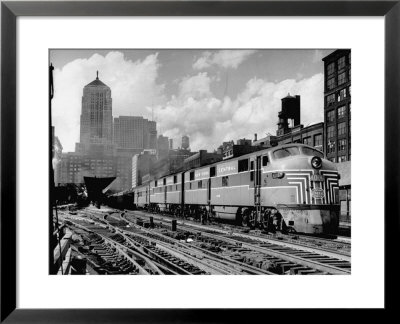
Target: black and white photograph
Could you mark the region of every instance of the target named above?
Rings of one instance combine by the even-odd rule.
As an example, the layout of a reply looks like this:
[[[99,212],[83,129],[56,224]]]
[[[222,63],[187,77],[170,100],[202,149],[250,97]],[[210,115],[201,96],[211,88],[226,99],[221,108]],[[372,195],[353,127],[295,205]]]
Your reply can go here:
[[[49,49],[49,103],[50,119],[49,176],[50,180],[49,233],[49,275],[351,275],[351,49],[314,49]]]

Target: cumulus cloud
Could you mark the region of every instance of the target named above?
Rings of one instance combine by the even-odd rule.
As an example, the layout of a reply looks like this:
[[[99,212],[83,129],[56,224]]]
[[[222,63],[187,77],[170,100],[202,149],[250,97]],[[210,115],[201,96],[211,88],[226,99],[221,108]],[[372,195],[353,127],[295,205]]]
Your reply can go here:
[[[99,73],[99,79],[111,88],[112,98],[113,116],[126,115],[142,115],[147,118],[151,117],[148,107],[165,102],[163,85],[156,82],[160,65],[157,54],[152,54],[141,60],[135,61],[127,60],[121,52],[110,52],[105,56],[95,54],[87,59],[77,59],[67,64],[61,69],[55,69],[54,73],[55,91],[53,102],[53,123],[57,137],[59,137],[65,151],[74,151],[75,143],[79,141],[80,118],[83,87],[95,79],[97,69]]]
[[[244,89],[234,98],[226,97],[222,99],[217,98],[209,91],[212,80],[205,72],[194,76],[183,78],[179,86],[182,91],[165,105],[161,105],[155,108],[158,124],[164,130],[164,135],[173,138],[175,143],[180,143],[181,136],[185,134],[189,136],[192,150],[207,149],[211,151],[217,148],[223,141],[236,140],[240,138],[253,138],[254,133],[258,133],[260,139],[267,133],[276,134],[277,113],[281,110],[281,99],[288,94],[301,96],[301,121],[305,126],[323,121],[323,74],[317,74],[310,78],[299,80],[290,79],[275,83],[255,78],[248,81]]]
[[[154,116],[158,126],[159,133],[174,139],[175,147],[181,145],[181,136],[189,135],[192,150],[206,149],[211,151],[217,148],[223,141],[236,140],[240,138],[252,138],[255,132],[260,139],[267,133],[276,134],[277,115],[281,108],[281,99],[288,94],[301,96],[301,122],[305,125],[323,121],[323,74],[317,74],[309,78],[284,80],[279,82],[271,82],[265,79],[253,78],[248,81],[237,95],[221,97],[214,94],[212,89],[219,77],[203,71],[193,75],[187,75],[177,80],[175,94],[167,97],[164,84],[158,82],[160,63],[157,54],[149,55],[142,60],[130,61],[120,52],[111,52],[104,56],[96,54],[87,59],[80,59],[70,62],[61,69],[56,69],[54,74],[55,86],[55,96],[53,100],[53,125],[65,151],[72,151],[79,139],[82,88],[96,78],[96,70],[99,70],[99,78],[111,88],[113,101],[113,116],[126,115],[139,115],[149,119],[154,106]],[[203,55],[203,64],[223,64],[221,57],[239,51],[222,51]],[[250,52],[232,55],[232,61],[227,60],[224,67],[236,68]]]
[[[203,52],[201,57],[196,60],[193,65],[193,69],[200,70],[208,68],[214,65],[225,68],[231,68],[235,69],[244,61],[251,55],[255,53],[255,50],[223,50],[212,53],[208,51]]]

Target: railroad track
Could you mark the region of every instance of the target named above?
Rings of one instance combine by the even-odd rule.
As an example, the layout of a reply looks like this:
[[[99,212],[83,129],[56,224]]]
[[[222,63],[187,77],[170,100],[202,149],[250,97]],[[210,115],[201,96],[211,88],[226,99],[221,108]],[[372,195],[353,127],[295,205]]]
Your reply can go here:
[[[279,238],[268,238],[263,235],[256,235],[248,233],[233,232],[232,228],[224,229],[195,224],[178,220],[179,227],[177,232],[171,231],[171,219],[167,219],[163,216],[148,214],[141,212],[124,212],[112,210],[81,210],[77,215],[67,215],[67,219],[73,216],[76,220],[86,222],[86,229],[98,233],[101,237],[131,256],[147,258],[147,270],[150,264],[154,264],[152,270],[156,269],[163,274],[351,274],[351,263],[342,255],[340,259],[336,258],[332,252],[317,253],[314,248],[291,243],[287,241],[281,242]],[[155,229],[146,228],[150,224],[142,219],[152,216],[157,221]],[[182,239],[182,235],[193,238],[189,244]]]
[[[252,262],[255,264],[263,266],[263,260],[277,268],[282,269],[282,273],[292,272],[296,273],[301,272],[305,272],[310,273],[314,270],[322,274],[351,274],[351,268],[350,257],[345,255],[323,251],[322,255],[316,248],[305,248],[302,246],[278,242],[278,241],[246,234],[229,232],[222,230],[216,231],[205,226],[180,222],[180,230],[184,230],[199,234],[203,237],[210,239],[213,246],[226,246],[226,244],[234,245],[240,243],[241,248],[248,249],[240,251],[250,255],[255,252],[261,253],[261,255],[256,253],[253,257],[247,257],[246,262]],[[125,215],[125,218],[130,216]]]
[[[177,219],[178,223],[193,226],[207,232],[226,233],[233,233],[236,235],[243,235],[247,237],[266,239],[270,241],[274,241],[278,244],[294,247],[298,246],[310,252],[322,253],[324,255],[332,257],[336,257],[342,260],[350,261],[351,251],[351,242],[348,240],[338,240],[299,234],[283,234],[279,233],[273,234],[267,234],[260,231],[251,231],[238,226],[225,224],[221,226],[222,224],[202,225],[197,222],[185,220]],[[156,215],[140,211],[135,211],[126,213],[146,217],[152,216],[158,219],[171,219],[171,217],[164,215]]]
[[[159,239],[149,238],[134,232],[120,229],[113,225],[107,224],[103,217],[95,218],[91,217],[91,215],[87,218],[79,216],[65,216],[71,230],[75,232],[84,231],[101,238],[102,242],[107,241],[107,243],[117,248],[130,257],[133,255],[138,256],[141,264],[147,263],[147,269],[141,268],[140,274],[174,274],[187,275],[210,274],[243,274],[241,269],[232,269],[232,266],[216,264],[215,261],[207,259],[202,256],[203,261],[196,259],[200,256],[193,257],[188,251],[177,251],[174,246],[177,243],[170,244],[167,239]],[[114,265],[113,274],[118,273],[118,265]],[[118,226],[124,226],[125,222],[118,221]],[[254,273],[259,274],[264,273],[255,269]],[[144,255],[147,259],[143,260]],[[120,270],[119,273],[125,273]]]

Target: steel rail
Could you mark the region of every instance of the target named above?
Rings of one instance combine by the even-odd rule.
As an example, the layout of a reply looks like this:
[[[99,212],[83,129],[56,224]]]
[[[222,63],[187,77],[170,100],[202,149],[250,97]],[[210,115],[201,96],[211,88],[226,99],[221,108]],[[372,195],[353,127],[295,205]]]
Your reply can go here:
[[[139,270],[139,274],[150,275],[147,271],[127,254],[123,251],[118,248],[118,252],[123,255]],[[104,237],[104,236],[89,229],[82,225],[78,224],[75,223],[75,226],[82,229],[87,231],[91,233],[96,233],[94,234],[98,235],[104,239],[110,244],[110,242],[108,242],[108,238]]]
[[[206,236],[223,241],[231,243],[241,243],[242,246],[265,254],[304,266],[324,272],[332,274],[350,274],[352,270],[345,269],[335,266],[319,262],[284,252],[274,250],[270,248],[265,247],[261,247],[253,244],[248,243],[232,238],[228,238],[198,230],[192,229],[192,227],[196,227],[204,229],[204,226],[200,225],[186,224],[180,222],[181,227],[186,228],[192,231],[200,233],[202,236]],[[232,236],[236,235],[241,236],[247,239],[246,235],[237,233],[232,233]],[[296,253],[304,251],[300,249],[293,249]],[[285,246],[283,247],[290,248]]]
[[[207,250],[201,248],[196,246],[190,246],[190,248],[200,251],[204,254],[209,258],[212,257],[213,261],[223,262],[226,266],[230,267],[234,266],[239,267],[239,271],[245,271],[250,274],[259,274],[275,275],[275,273],[265,270],[254,267],[250,265],[239,262],[240,261],[233,260],[227,257],[222,256]],[[181,248],[188,249],[189,247],[179,242],[177,242],[169,237],[160,233],[156,233],[142,228],[138,226],[129,220],[125,220],[130,223],[137,228],[139,228],[145,232],[149,233],[149,234],[162,237],[164,239],[169,240],[172,244],[176,246],[180,246]],[[135,235],[141,235],[136,233],[135,233]],[[158,244],[164,244],[162,242]],[[145,235],[144,237],[148,239]]]
[[[264,237],[248,233],[240,233],[218,228],[197,224],[191,222],[187,223],[181,220],[177,220],[177,223],[182,226],[193,227],[202,229],[207,232],[212,231],[227,235],[237,236],[245,238],[249,238],[257,240],[260,240],[260,243],[268,243],[272,242],[275,244],[296,249],[301,249],[301,250],[319,254],[334,258],[337,258],[344,261],[351,262],[351,255],[348,253],[344,253],[340,251],[334,251],[330,249],[327,249],[298,242],[289,242],[280,240],[276,238],[272,238],[269,234],[268,237]],[[169,220],[162,217],[169,217],[168,216],[156,216],[156,218],[165,221]],[[141,212],[142,216],[147,217],[152,217],[145,213]]]

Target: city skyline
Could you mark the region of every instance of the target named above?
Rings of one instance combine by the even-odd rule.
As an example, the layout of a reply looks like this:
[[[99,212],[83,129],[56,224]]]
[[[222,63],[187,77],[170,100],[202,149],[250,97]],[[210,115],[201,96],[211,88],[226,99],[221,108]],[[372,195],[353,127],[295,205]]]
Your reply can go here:
[[[156,50],[101,50],[51,50],[49,59],[55,67],[55,94],[53,106],[53,124],[65,151],[73,151],[75,143],[79,141],[79,119],[83,86],[95,79],[97,69],[99,73],[99,79],[111,88],[113,100],[113,118],[121,116],[140,116],[157,122],[158,133],[172,138],[176,146],[184,134],[189,136],[192,150],[206,149],[213,152],[223,141],[234,140],[245,137],[251,138],[255,132],[261,137],[276,130],[277,114],[280,109],[281,99],[289,93],[301,96],[302,106],[301,123],[307,125],[323,121],[323,66],[322,57],[329,54],[331,50]]]

